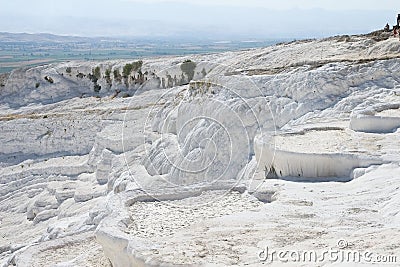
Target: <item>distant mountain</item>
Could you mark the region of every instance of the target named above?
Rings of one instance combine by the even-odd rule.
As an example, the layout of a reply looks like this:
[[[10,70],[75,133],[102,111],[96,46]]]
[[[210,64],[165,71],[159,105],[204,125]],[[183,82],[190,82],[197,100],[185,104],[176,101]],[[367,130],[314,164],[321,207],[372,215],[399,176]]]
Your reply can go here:
[[[39,42],[37,43],[44,42],[61,42],[65,43],[72,42],[89,42],[94,40],[98,40],[100,38],[94,37],[94,38],[74,36],[69,36],[57,35],[46,33],[39,33],[35,34],[25,33],[18,33],[0,32],[0,42]]]
[[[65,35],[96,37],[101,36],[118,37],[125,36],[139,38],[182,38],[239,39],[262,38],[317,38],[340,34],[351,34],[364,33],[383,28],[387,22],[393,25],[396,12],[392,10],[341,10],[303,9],[275,10],[264,8],[247,7],[195,5],[189,1],[175,3],[169,1],[141,3],[133,6],[131,1],[117,1],[118,5],[111,1],[94,5],[88,5],[87,1],[78,1],[83,3],[69,4],[61,9],[62,4],[53,5],[58,8],[43,14],[43,10],[47,10],[46,6],[35,3],[32,12],[20,14],[13,12],[7,12],[8,6],[0,8],[0,31],[7,32],[18,32],[37,33],[44,32]],[[117,12],[112,8],[117,8]]]

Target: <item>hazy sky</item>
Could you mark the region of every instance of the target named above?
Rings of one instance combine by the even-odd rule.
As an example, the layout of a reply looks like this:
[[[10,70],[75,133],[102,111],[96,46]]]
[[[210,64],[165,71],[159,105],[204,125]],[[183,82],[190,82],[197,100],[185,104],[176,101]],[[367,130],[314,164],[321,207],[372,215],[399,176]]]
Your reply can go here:
[[[0,0],[0,31],[37,33],[41,32],[89,36],[121,36],[211,38],[215,39],[236,38],[314,37],[318,37],[336,34],[346,34],[367,32],[382,28],[388,22],[393,25],[397,14],[400,13],[400,0],[394,0],[379,1],[373,0],[242,0],[110,0],[106,1],[98,0],[69,0],[65,1],[49,0]]]
[[[382,9],[382,1],[372,0],[353,0],[349,1],[339,0],[244,0],[189,0],[191,1],[183,0],[177,0],[173,2],[190,3],[201,5],[214,6],[220,5],[225,6],[252,7],[261,7],[276,10],[299,8],[307,9],[314,8],[318,8],[334,10],[349,10],[351,9],[378,10]],[[125,2],[148,3],[159,3],[172,2],[169,0],[120,0]],[[385,0],[385,6],[389,8],[398,5],[398,0]]]

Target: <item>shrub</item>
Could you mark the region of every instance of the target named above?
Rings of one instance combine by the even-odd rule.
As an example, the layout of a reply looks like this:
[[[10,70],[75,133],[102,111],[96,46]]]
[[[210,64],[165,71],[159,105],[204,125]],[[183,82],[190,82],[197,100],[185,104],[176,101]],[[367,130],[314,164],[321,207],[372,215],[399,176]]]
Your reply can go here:
[[[52,84],[54,83],[54,81],[51,77],[45,76],[44,79],[48,82]]]
[[[96,83],[95,85],[94,83],[94,91],[97,93],[99,93],[101,89],[101,86]]]
[[[93,71],[93,76],[94,76],[98,79],[102,78],[101,77],[101,71],[99,66],[97,66]]]
[[[206,68],[203,68],[201,74],[202,72],[202,74],[204,78],[207,74],[206,70],[204,69]]]
[[[98,79],[94,74],[89,73],[88,76],[88,77],[93,83],[97,83]]]
[[[133,69],[133,64],[128,64],[130,63],[126,64],[123,68],[122,74],[124,78],[128,78],[128,77],[131,73]]]
[[[105,72],[105,78],[111,78],[111,69],[106,69]]]
[[[143,65],[143,61],[140,60],[132,63],[128,63],[123,67],[122,74],[123,79],[124,77],[124,82],[127,88],[128,86],[129,88],[129,77],[132,73],[133,72],[138,72],[139,75],[138,78],[140,81],[137,82],[142,83],[143,83],[142,80],[144,80],[144,77],[141,71],[142,65]],[[121,81],[121,79],[120,74],[117,79],[115,74],[114,76],[117,80]],[[134,81],[136,79],[134,75],[133,78]]]
[[[122,77],[118,69],[114,69],[113,73],[114,77],[114,79],[118,81],[119,82],[121,82],[121,79]]]
[[[111,88],[112,84],[111,73],[111,69],[106,69],[105,74],[105,78],[107,83]]]
[[[188,59],[189,60],[185,60],[181,65],[181,69],[183,73],[185,73],[188,78],[188,82],[190,82],[194,77],[194,71],[197,65],[197,64]]]
[[[133,69],[133,71],[137,72],[139,69],[140,71],[143,65],[143,61],[141,60],[137,61],[132,63]]]
[[[66,70],[67,73],[70,74],[71,74],[72,70],[71,67],[67,67]]]
[[[174,81],[171,75],[169,74],[166,75],[167,79],[167,87],[170,88],[174,86]]]
[[[39,84],[41,83],[37,82],[36,81],[35,88],[37,88],[41,85]]]
[[[76,76],[76,77],[81,79],[85,77],[87,75],[82,74],[84,73],[79,72]]]

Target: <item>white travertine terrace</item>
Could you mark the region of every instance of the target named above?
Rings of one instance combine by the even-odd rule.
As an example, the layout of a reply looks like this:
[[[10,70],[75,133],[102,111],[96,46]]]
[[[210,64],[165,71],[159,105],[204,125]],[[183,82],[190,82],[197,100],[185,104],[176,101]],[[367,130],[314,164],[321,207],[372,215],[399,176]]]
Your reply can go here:
[[[276,250],[316,250],[337,246],[338,239],[346,239],[351,250],[370,251],[382,255],[400,255],[400,196],[400,130],[399,115],[400,91],[400,42],[395,38],[381,38],[378,34],[293,42],[264,48],[216,54],[144,59],[141,74],[134,72],[124,81],[111,76],[111,85],[104,75],[106,70],[119,70],[132,61],[68,62],[13,71],[9,76],[1,76],[0,99],[0,266],[172,266],[181,265],[230,266],[260,266],[259,252],[267,246]],[[103,74],[96,82],[102,88],[96,94],[93,81],[86,76],[98,66]],[[205,199],[213,201],[208,205],[202,206]],[[184,207],[188,202],[195,203],[192,207]],[[52,83],[45,80],[46,76],[52,78]]]

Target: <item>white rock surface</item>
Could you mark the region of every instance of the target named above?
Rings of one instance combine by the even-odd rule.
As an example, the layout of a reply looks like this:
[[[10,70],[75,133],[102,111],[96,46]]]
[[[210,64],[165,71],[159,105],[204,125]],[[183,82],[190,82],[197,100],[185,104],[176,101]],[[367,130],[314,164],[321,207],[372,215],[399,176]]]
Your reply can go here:
[[[377,255],[398,255],[397,265],[400,261],[399,238],[400,206],[398,174],[400,170],[400,67],[398,39],[367,35],[294,42],[260,49],[205,55],[144,59],[141,68],[126,78],[106,77],[105,70],[121,70],[130,61],[70,62],[13,71],[0,89],[0,266],[150,266],[202,265],[217,266],[258,266],[263,263],[258,256],[266,246],[273,250],[318,251],[337,247],[339,239],[348,245],[342,249],[363,252],[367,250]],[[102,76],[95,82],[87,77],[97,66]],[[334,265],[339,263],[324,261],[320,265]],[[96,84],[102,87],[98,93],[93,90]],[[277,260],[270,265],[281,266]]]

